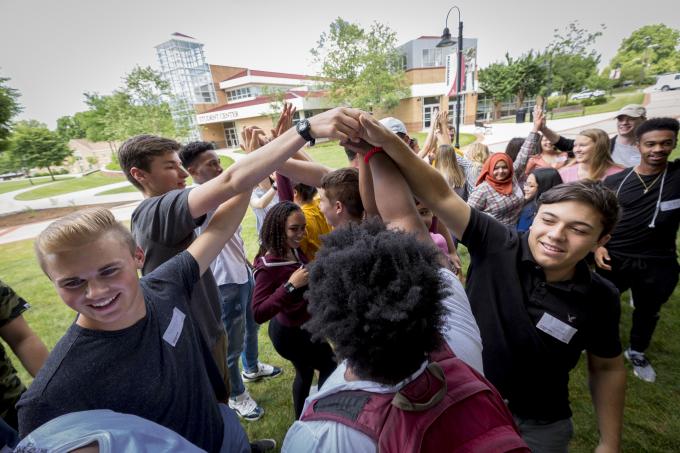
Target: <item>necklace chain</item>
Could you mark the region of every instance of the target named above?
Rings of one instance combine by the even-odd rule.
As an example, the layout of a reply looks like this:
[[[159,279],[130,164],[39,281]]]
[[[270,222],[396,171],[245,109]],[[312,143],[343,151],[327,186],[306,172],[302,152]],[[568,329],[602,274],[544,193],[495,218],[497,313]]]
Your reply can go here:
[[[648,185],[645,183],[641,176],[637,171],[638,170],[634,170],[635,173],[644,188],[643,193],[644,194],[648,193],[655,184],[660,178],[662,176],[663,172],[658,174],[658,176]]]

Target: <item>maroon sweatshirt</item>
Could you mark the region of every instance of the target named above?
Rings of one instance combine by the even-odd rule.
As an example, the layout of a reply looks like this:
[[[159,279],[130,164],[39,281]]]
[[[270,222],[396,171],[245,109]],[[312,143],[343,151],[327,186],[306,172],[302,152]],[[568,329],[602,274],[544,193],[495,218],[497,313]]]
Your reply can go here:
[[[284,326],[293,327],[299,327],[310,318],[307,308],[307,301],[302,297],[307,287],[298,288],[290,294],[283,286],[288,280],[291,274],[303,264],[307,264],[307,259],[301,251],[295,250],[298,260],[294,261],[287,260],[267,254],[263,257],[258,257],[255,262],[254,276],[255,280],[255,285],[252,303],[254,318],[257,323],[261,324],[276,316],[277,321]]]

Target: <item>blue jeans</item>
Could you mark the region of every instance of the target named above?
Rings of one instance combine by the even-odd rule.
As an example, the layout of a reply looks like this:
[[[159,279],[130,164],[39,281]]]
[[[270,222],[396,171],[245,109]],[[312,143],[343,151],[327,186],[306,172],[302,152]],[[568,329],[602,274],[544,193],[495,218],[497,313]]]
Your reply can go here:
[[[238,361],[242,355],[244,367],[247,371],[257,370],[258,364],[257,325],[253,319],[251,301],[254,284],[251,273],[249,271],[249,281],[243,284],[237,284],[231,283],[218,286],[221,297],[222,319],[228,338],[227,364],[231,388],[230,396],[235,397],[242,394],[245,390]],[[249,324],[248,317],[255,326],[254,330]]]

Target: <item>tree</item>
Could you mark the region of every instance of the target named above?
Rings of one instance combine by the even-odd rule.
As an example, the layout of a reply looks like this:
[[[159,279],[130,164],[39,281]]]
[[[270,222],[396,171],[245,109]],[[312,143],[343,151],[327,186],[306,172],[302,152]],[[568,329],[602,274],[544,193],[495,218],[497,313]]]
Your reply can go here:
[[[10,79],[8,78],[0,77],[0,151],[6,150],[7,144],[7,139],[9,138],[11,131],[11,121],[14,116],[21,112],[22,109],[18,102],[20,95],[17,90],[6,85],[6,84]]]
[[[621,68],[621,81],[632,80],[641,83],[651,76],[668,72],[675,72],[680,71],[680,30],[670,28],[663,24],[656,24],[644,26],[632,32],[630,36],[623,40],[617,52],[606,69],[607,73],[614,68]]]
[[[516,107],[521,107],[526,97],[534,96],[539,93],[545,82],[546,71],[540,56],[530,52],[516,59],[511,58],[509,54],[505,54],[505,61],[494,63],[479,71],[478,77],[480,88],[494,101],[494,118],[497,118],[499,102],[516,95]]]
[[[75,114],[74,116],[63,116],[57,119],[57,126],[56,131],[58,135],[67,141],[71,139],[80,139],[86,137],[86,131],[78,118]]]
[[[593,32],[581,27],[578,21],[573,21],[562,31],[555,29],[553,39],[546,48],[543,57],[549,69],[548,82],[550,92],[555,87],[566,96],[588,85],[588,81],[594,82],[597,75],[597,66],[600,60],[600,55],[593,47],[597,39],[601,36],[606,28],[605,24],[600,24],[600,29]]]
[[[12,136],[12,143],[10,152],[14,161],[20,163],[23,168],[27,169],[39,167],[46,167],[53,181],[55,180],[51,167],[57,165],[61,165],[67,157],[72,156],[72,151],[67,145],[64,139],[55,132],[50,131],[45,125],[36,121],[21,121],[15,125]]]
[[[315,62],[321,65],[320,76],[329,84],[329,97],[332,102],[351,106],[371,111],[375,108],[388,111],[396,107],[401,99],[411,94],[403,70],[402,56],[396,49],[396,33],[385,25],[374,22],[367,31],[358,24],[345,21],[338,17],[330,26],[329,31],[322,33],[316,47],[311,52]]]
[[[188,125],[178,128],[173,121],[168,101],[170,100],[169,85],[159,74],[151,68],[135,67],[130,73],[125,75],[123,86],[108,95],[101,95],[97,93],[83,93],[88,110],[63,119],[62,124],[58,123],[58,130],[63,137],[76,138],[84,137],[92,141],[107,141],[113,152],[114,143],[139,134],[152,134],[181,139],[188,133]]]
[[[540,92],[544,85],[546,77],[546,69],[539,55],[534,55],[533,50],[517,59],[513,59],[506,53],[506,58],[508,65],[508,75],[513,81],[513,93],[516,97],[516,105],[518,108],[522,106],[526,97],[531,97],[536,95]]]

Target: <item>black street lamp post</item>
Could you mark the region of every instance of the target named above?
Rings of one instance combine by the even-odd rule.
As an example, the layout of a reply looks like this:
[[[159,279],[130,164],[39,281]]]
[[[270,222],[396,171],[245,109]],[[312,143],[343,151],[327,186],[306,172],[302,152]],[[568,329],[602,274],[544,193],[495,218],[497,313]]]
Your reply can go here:
[[[452,40],[448,25],[448,19],[450,12],[454,9],[456,9],[458,13],[458,26],[459,24],[457,43],[457,65],[456,88],[456,107],[455,130],[455,148],[459,148],[459,134],[461,110],[461,71],[462,61],[463,39],[463,23],[460,19],[460,10],[457,6],[453,6],[448,12],[446,16],[445,27],[442,34],[441,40],[437,45],[438,48],[452,46],[456,41]]]

